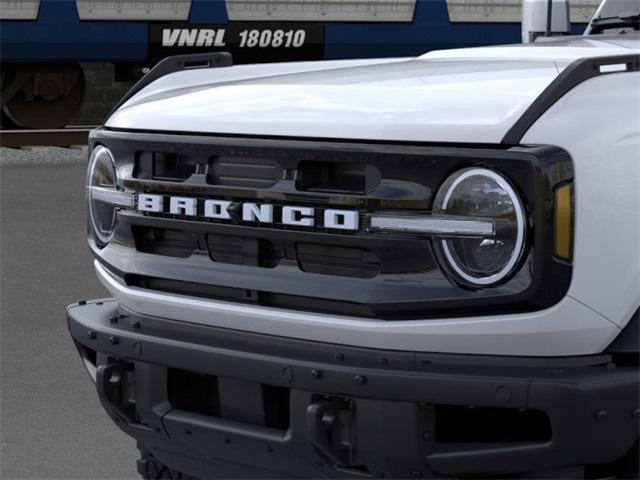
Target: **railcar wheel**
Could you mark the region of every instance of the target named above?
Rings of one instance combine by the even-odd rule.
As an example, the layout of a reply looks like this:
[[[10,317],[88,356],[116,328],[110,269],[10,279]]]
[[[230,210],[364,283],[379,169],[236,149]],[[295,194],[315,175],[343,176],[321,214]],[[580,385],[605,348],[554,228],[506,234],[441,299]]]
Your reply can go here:
[[[0,110],[0,129],[4,130],[8,130],[17,129],[20,128],[12,122],[10,118],[6,116],[2,110]]]
[[[3,125],[8,122],[20,128],[47,129],[60,128],[69,124],[83,105],[86,92],[86,80],[82,69],[79,64],[55,64],[19,65],[3,66],[2,101],[2,107]]]
[[[9,67],[2,65],[2,68],[0,68],[0,87],[2,94],[2,98],[3,104],[5,99],[5,92],[8,87],[12,82],[15,75],[15,70]],[[13,129],[18,128],[9,118],[0,107],[0,129]]]

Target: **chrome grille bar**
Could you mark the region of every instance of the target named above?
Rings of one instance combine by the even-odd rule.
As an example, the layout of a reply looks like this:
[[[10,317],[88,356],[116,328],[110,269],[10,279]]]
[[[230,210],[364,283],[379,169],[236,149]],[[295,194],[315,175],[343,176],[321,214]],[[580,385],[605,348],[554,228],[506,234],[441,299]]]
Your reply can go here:
[[[487,219],[476,219],[453,217],[422,215],[391,215],[375,214],[370,217],[371,225],[370,223],[371,231],[408,233],[432,236],[471,237],[491,237],[495,235],[495,222]]]
[[[93,187],[88,187],[89,192],[89,196],[92,200],[116,206],[130,208],[134,207],[134,195],[130,192],[124,192],[108,188],[92,186]]]

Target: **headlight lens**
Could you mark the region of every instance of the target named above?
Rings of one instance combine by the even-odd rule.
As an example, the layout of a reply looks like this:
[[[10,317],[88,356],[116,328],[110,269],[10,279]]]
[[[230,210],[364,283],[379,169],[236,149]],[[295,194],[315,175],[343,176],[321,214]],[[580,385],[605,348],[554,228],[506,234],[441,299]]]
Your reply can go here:
[[[467,168],[459,171],[450,176],[439,190],[434,203],[434,215],[442,215],[472,218],[480,217],[495,222],[494,234],[488,236],[435,239],[434,244],[438,257],[446,270],[459,283],[476,288],[494,285],[506,279],[515,269],[521,257],[525,242],[525,214],[521,200],[509,181],[494,171],[482,168]]]
[[[89,211],[91,224],[95,235],[98,242],[104,245],[110,241],[113,235],[116,221],[116,209],[114,205],[104,201],[103,196],[99,195],[103,189],[116,191],[117,187],[117,182],[115,162],[111,153],[108,149],[102,146],[98,146],[93,150],[89,164],[87,180],[87,194],[89,205]]]

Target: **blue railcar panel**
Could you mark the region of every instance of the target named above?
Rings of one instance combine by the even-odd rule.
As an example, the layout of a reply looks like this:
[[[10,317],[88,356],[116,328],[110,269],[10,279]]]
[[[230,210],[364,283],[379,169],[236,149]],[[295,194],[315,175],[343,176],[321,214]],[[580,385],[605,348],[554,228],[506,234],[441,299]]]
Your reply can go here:
[[[584,32],[587,26],[586,24],[572,24],[571,29],[571,35],[582,35]]]
[[[147,25],[139,23],[123,23],[119,22],[109,23],[41,24],[37,22],[5,22],[2,26],[0,37],[1,45],[0,50],[3,61],[13,62],[142,62],[147,58]]]
[[[206,23],[219,24],[228,22],[228,18],[225,1],[221,0],[216,1],[206,0],[192,0],[192,3],[189,18],[189,22],[195,24],[201,24]]]
[[[37,20],[38,23],[69,23],[78,22],[79,19],[75,0],[41,0]]]
[[[38,18],[36,22],[3,21],[0,30],[0,55],[3,61],[10,62],[72,62],[81,61],[94,62],[145,61],[147,53],[148,28],[146,23],[128,22],[80,22],[78,15],[75,0],[41,0]]]
[[[37,21],[3,21],[0,30],[0,51],[3,61],[20,62],[69,62],[73,61],[94,62],[136,62],[143,63],[149,59],[149,23],[142,21],[79,21],[75,0],[42,0]],[[335,59],[387,56],[414,56],[433,49],[452,48],[493,44],[516,43],[520,41],[520,23],[450,23],[446,0],[417,0],[413,23],[328,23],[324,25],[324,58]],[[229,24],[225,1],[193,0],[189,17],[189,24],[225,26]],[[572,32],[579,35],[584,29],[584,25],[573,25]],[[304,22],[291,22],[292,28]]]

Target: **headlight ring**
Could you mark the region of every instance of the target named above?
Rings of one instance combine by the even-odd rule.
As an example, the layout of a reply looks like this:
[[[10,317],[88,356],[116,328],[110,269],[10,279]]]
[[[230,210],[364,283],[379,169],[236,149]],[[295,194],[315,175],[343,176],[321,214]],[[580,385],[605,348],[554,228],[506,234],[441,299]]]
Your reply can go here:
[[[101,246],[105,245],[112,239],[116,222],[116,206],[105,200],[109,193],[117,191],[117,178],[115,161],[109,149],[103,146],[97,146],[93,151],[90,158],[87,179],[87,196],[91,226],[96,239]]]
[[[434,239],[434,249],[439,260],[445,271],[458,283],[471,288],[483,288],[496,285],[506,280],[516,269],[524,251],[526,235],[526,219],[524,207],[519,195],[507,179],[495,171],[479,167],[471,167],[457,171],[446,180],[435,197],[433,215],[453,215],[463,218],[480,218],[493,221],[495,225],[494,234],[490,236],[466,237],[454,237]]]

